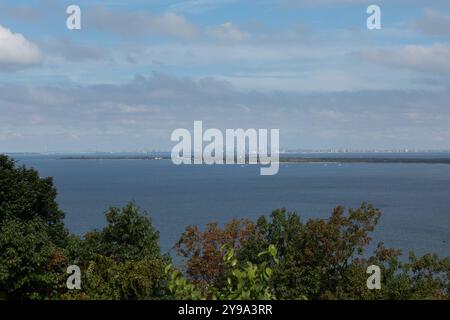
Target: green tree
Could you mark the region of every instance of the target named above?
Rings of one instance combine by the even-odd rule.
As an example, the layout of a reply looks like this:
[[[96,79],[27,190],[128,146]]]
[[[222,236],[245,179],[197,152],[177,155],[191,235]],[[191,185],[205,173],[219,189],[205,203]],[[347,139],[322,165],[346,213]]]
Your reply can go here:
[[[63,272],[61,267],[66,263],[62,252],[52,241],[47,231],[46,225],[39,219],[30,220],[24,222],[17,219],[7,219],[0,227],[0,297],[7,299],[47,299],[56,295],[61,289],[64,282]]]
[[[160,256],[159,239],[159,233],[153,226],[146,212],[141,213],[138,207],[134,203],[130,203],[122,208],[112,207],[105,213],[107,225],[103,230],[89,232],[85,235],[84,244],[88,252],[103,255],[109,257],[118,262],[140,259],[146,257],[156,257]]]
[[[273,283],[277,297],[284,299],[296,299],[305,296],[311,299],[320,299],[334,292],[342,283],[347,281],[346,273],[353,260],[362,254],[366,246],[370,241],[369,233],[373,231],[381,215],[380,211],[370,205],[364,204],[359,208],[355,210],[350,209],[346,215],[343,207],[338,207],[334,209],[329,219],[310,219],[304,224],[295,213],[288,213],[284,210],[278,210],[272,213],[270,223],[264,218],[259,219],[254,235],[247,243],[240,253],[244,259],[253,260],[257,251],[269,242],[276,244],[279,253],[280,265],[274,270]]]
[[[249,263],[257,265],[265,261],[257,254],[272,244],[276,247],[278,263],[274,266],[270,284],[271,292],[279,299],[365,299],[450,299],[450,262],[448,258],[443,259],[433,254],[428,254],[420,258],[411,253],[409,259],[405,260],[400,250],[385,248],[381,242],[372,255],[366,250],[371,241],[370,235],[374,230],[381,216],[381,211],[368,204],[362,204],[359,208],[346,210],[342,207],[335,208],[328,219],[310,219],[303,222],[298,214],[281,209],[274,211],[269,218],[260,217],[250,233],[245,236],[244,241],[231,242],[240,268],[244,268]],[[214,287],[222,290],[228,285],[222,279],[229,277],[229,271],[223,264],[214,266],[216,259],[207,259],[209,270],[221,270],[217,276],[213,276],[203,288]],[[369,265],[376,265],[381,268],[382,280],[381,290],[368,290],[366,283],[369,276],[366,272]],[[215,244],[214,237],[190,236],[196,244],[193,248],[204,248]],[[190,259],[209,258],[200,251],[193,250]],[[188,271],[189,280],[196,280]]]
[[[145,212],[141,213],[138,207],[134,203],[130,203],[123,208],[111,207],[106,213],[107,226],[101,230],[89,232],[82,238],[72,237],[67,248],[71,260],[82,268],[82,289],[78,291],[73,290],[64,295],[64,299],[160,299],[169,297],[167,287],[167,277],[164,272],[164,268],[171,261],[167,255],[161,255],[158,243],[159,237],[158,231],[153,227],[150,219]]]
[[[56,192],[51,178],[41,178],[35,170],[16,165],[14,161],[5,156],[0,155],[0,297],[10,299],[45,299],[50,298],[61,291],[63,270],[66,263],[63,248],[67,241],[67,232],[64,227],[63,221],[64,215],[59,209],[55,200]]]
[[[173,268],[169,265],[166,269],[166,273],[170,275],[169,288],[177,299],[198,300],[210,299],[219,300],[270,300],[275,299],[270,283],[273,272],[272,266],[278,263],[276,246],[270,245],[268,249],[258,254],[258,257],[265,260],[258,264],[247,261],[238,262],[234,249],[229,246],[225,245],[220,249],[223,253],[223,263],[227,275],[227,280],[225,286],[214,286],[214,284],[204,285],[192,282],[184,277],[181,272]]]
[[[52,178],[40,178],[38,172],[33,169],[29,169],[24,166],[17,166],[15,162],[6,156],[0,154],[0,225],[4,221],[11,218],[17,219],[24,222],[32,220],[37,218],[42,220],[48,228],[49,235],[53,242],[61,246],[64,245],[68,234],[63,224],[64,214],[58,207],[56,200],[57,191],[54,187]]]

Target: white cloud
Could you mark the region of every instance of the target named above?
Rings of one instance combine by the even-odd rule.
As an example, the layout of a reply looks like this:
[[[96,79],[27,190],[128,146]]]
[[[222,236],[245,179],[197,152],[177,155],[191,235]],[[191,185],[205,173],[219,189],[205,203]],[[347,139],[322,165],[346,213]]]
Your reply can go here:
[[[283,0],[284,5],[290,8],[299,8],[308,7],[327,6],[355,5],[363,5],[367,6],[372,4],[376,1],[370,0],[304,0],[300,1],[296,0]],[[411,5],[422,5],[424,1],[422,0],[378,0],[375,4],[381,5],[388,4]],[[433,5],[443,5],[448,6],[449,3],[448,0],[434,0],[430,1]]]
[[[196,26],[191,23],[182,15],[171,12],[164,13],[160,15],[156,15],[146,12],[117,12],[104,8],[100,7],[92,11],[87,17],[88,19],[87,24],[104,31],[125,35],[166,35],[181,38],[189,38],[197,35],[198,31]]]
[[[12,70],[29,66],[39,63],[42,58],[41,53],[38,46],[25,38],[21,33],[14,33],[10,30],[0,25],[0,70]]]
[[[249,38],[250,34],[242,31],[230,22],[226,22],[218,26],[207,28],[207,34],[219,40],[225,41],[236,42],[240,42],[245,40]]]
[[[187,37],[196,36],[197,30],[195,26],[191,24],[186,20],[184,16],[174,13],[169,12],[155,18],[153,22],[154,27],[162,31],[164,31],[170,34],[179,36],[183,37]]]
[[[448,149],[450,112],[448,105],[450,91],[431,91],[421,90],[394,91],[390,90],[374,91],[293,93],[267,90],[262,92],[238,90],[228,82],[212,78],[195,79],[174,77],[156,73],[148,77],[138,76],[133,80],[120,85],[79,85],[75,84],[38,86],[0,84],[0,118],[2,122],[0,129],[0,150],[20,151],[65,150],[87,150],[99,147],[104,150],[133,150],[148,147],[158,149],[171,148],[170,135],[174,128],[191,127],[194,120],[202,119],[206,126],[220,128],[281,128],[283,147],[323,148],[331,146],[357,148],[394,148],[407,146],[431,149]],[[13,138],[12,133],[21,135]]]
[[[419,20],[416,24],[416,28],[423,33],[427,35],[434,35],[439,36],[441,35],[446,36],[450,36],[450,17],[442,14],[434,9],[426,9],[425,12],[424,17]]]
[[[64,61],[74,62],[97,61],[109,61],[110,57],[110,53],[108,48],[103,47],[96,44],[88,43],[82,43],[73,41],[68,38],[60,38],[58,39],[51,39],[44,41],[40,43],[43,50],[46,50],[57,56],[64,58]],[[52,57],[47,57],[46,62],[50,61]]]
[[[181,1],[176,1],[170,6],[171,10],[178,12],[183,12],[198,13],[207,11],[212,9],[216,9],[221,6],[224,5],[236,2],[239,0],[183,0]]]
[[[364,59],[377,63],[386,65],[396,67],[425,72],[444,73],[450,72],[450,45],[437,43],[431,46],[413,45],[402,46],[391,50],[377,49],[364,50],[357,54]]]

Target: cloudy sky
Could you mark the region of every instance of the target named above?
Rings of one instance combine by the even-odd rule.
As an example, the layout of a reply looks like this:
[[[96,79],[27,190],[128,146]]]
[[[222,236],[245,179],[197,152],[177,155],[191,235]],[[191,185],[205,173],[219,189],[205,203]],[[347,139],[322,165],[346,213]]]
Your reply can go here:
[[[189,0],[81,1],[42,0],[15,1],[3,0],[0,4],[0,152],[99,151],[171,150],[170,133],[177,128],[192,128],[194,120],[203,120],[205,127],[228,128],[279,128],[282,148],[397,148],[450,149],[450,1],[446,0],[278,0]],[[66,7],[71,4],[80,5],[82,12],[82,30],[66,29]],[[375,3],[382,8],[382,30],[367,30],[367,6]]]

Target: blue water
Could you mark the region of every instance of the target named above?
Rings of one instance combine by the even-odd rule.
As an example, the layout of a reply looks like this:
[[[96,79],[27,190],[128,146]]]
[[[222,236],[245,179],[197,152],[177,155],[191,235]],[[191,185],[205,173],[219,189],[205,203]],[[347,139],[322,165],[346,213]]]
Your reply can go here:
[[[381,222],[374,235],[375,240],[384,242],[387,246],[400,248],[406,251],[413,250],[420,254],[432,251],[450,257],[450,165],[432,164],[324,164],[317,163],[281,164],[279,174],[274,176],[259,176],[259,166],[254,165],[188,166],[174,166],[170,160],[147,161],[143,160],[61,160],[56,156],[27,155],[14,157],[22,163],[38,169],[42,176],[52,176],[58,191],[58,202],[66,214],[65,222],[70,231],[79,234],[105,225],[104,212],[110,204],[120,206],[132,200],[148,212],[161,234],[160,244],[164,251],[168,251],[178,239],[186,226],[192,224],[203,226],[210,221],[226,222],[233,218],[247,218],[254,219],[263,214],[267,215],[274,209],[283,207],[301,214],[303,218],[318,217],[328,217],[333,207],[340,204],[349,207],[357,207],[363,201],[371,202],[383,212]]]

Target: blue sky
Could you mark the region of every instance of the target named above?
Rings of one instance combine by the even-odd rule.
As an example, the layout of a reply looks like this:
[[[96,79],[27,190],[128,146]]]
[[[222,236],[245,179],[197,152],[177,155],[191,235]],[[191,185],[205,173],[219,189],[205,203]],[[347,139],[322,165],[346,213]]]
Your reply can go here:
[[[133,151],[171,148],[170,133],[179,127],[192,128],[193,120],[203,120],[205,127],[230,128],[279,128],[282,148],[395,148],[450,149],[450,2],[443,0],[426,1],[412,0],[369,1],[363,0],[272,0],[244,1],[222,0],[160,1],[42,1],[3,1],[0,5],[0,152],[37,151]],[[82,13],[82,30],[66,29],[66,7],[71,4],[80,5]],[[379,4],[382,15],[382,30],[366,29],[366,10],[369,4]]]

